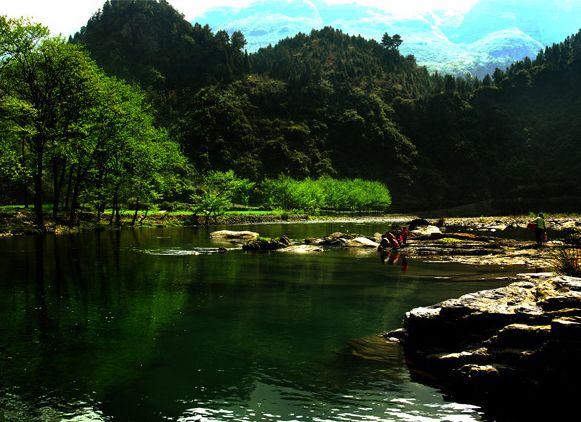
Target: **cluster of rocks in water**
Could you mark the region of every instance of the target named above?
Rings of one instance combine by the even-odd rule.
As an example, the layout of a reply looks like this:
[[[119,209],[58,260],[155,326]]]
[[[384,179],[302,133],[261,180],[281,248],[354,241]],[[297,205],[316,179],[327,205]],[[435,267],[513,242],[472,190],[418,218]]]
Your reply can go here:
[[[419,381],[441,387],[457,399],[486,405],[488,409],[498,407],[506,414],[507,409],[527,409],[526,403],[537,400],[562,399],[577,390],[573,388],[581,376],[581,279],[543,273],[520,276],[518,281],[502,288],[477,292],[431,306],[413,309],[405,315],[403,328],[384,334],[383,344],[401,343],[412,374]],[[451,232],[419,219],[408,223],[410,235],[404,251],[407,256],[439,261],[450,261],[473,264],[522,265],[539,269],[547,269],[552,266],[552,251],[567,246],[562,242],[550,242],[547,248],[535,248],[533,240],[525,241],[493,236],[489,232],[505,230],[511,226],[497,221],[487,221],[487,228],[474,226],[474,221],[463,226],[456,225]],[[243,249],[250,251],[274,251],[300,253],[320,252],[330,248],[357,248],[373,251],[379,246],[381,235],[366,236],[336,232],[321,238],[310,238],[294,242],[285,236],[274,239],[262,238],[255,232],[240,232],[239,239],[244,242]],[[379,346],[374,342],[355,345],[354,350],[368,358],[379,359],[372,353]],[[238,237],[231,233],[223,233],[217,237],[232,239]],[[567,230],[576,230],[578,222],[568,223]]]
[[[414,309],[405,314],[404,328],[383,335],[389,342],[402,342],[410,369],[419,380],[440,386],[457,397],[493,406],[505,406],[518,396],[532,402],[557,396],[562,399],[577,390],[576,386],[581,373],[581,278],[544,274],[522,275],[519,281],[502,288],[477,292],[431,306]]]
[[[469,264],[486,264],[503,266],[510,265],[527,265],[539,270],[550,268],[554,248],[536,248],[533,240],[521,241],[475,232],[450,231],[431,224],[426,220],[417,219],[407,223],[410,228],[410,233],[406,247],[402,250],[408,258],[419,258],[434,261],[448,261]],[[381,237],[380,232],[370,236],[337,232],[321,238],[309,238],[301,240],[292,240],[285,236],[269,238],[260,237],[259,233],[246,231],[224,231],[212,232],[212,237],[242,244],[242,248],[247,251],[275,251],[300,254],[321,252],[331,248],[358,248],[371,251],[378,248]],[[562,246],[564,242],[552,241],[548,246]]]
[[[260,252],[261,251],[274,251],[304,253],[313,252],[319,252],[323,251],[327,248],[338,247],[348,247],[377,248],[380,244],[373,238],[367,237],[355,234],[347,234],[339,232],[334,233],[322,238],[308,238],[301,242],[294,242],[285,235],[275,238],[260,237],[259,233],[243,231],[238,232],[225,230],[211,233],[211,237],[215,239],[223,239],[236,242],[243,242],[242,249],[248,251]]]

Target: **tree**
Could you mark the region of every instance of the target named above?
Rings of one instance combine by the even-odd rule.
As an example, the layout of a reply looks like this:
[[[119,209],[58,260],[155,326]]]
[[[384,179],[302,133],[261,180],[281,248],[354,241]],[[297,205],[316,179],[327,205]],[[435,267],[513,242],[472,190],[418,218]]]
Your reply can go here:
[[[93,78],[98,70],[95,64],[77,47],[66,43],[61,39],[48,39],[48,29],[22,20],[4,19],[0,21],[2,37],[0,38],[2,55],[0,55],[2,76],[1,89],[16,96],[27,105],[34,128],[32,135],[24,138],[32,158],[34,190],[35,223],[40,230],[44,231],[43,213],[44,193],[43,188],[45,165],[49,161],[56,165],[59,156],[66,148],[66,143],[79,134],[80,119],[84,109],[91,108],[95,101]]]
[[[449,93],[456,91],[457,86],[456,83],[456,79],[451,75],[446,75],[445,78],[445,91]]]
[[[230,40],[232,48],[235,51],[242,51],[245,47],[247,44],[245,37],[241,31],[236,31],[232,33]]]
[[[399,48],[403,42],[403,41],[400,35],[396,34],[392,36],[391,37],[388,33],[384,33],[382,37],[381,44],[386,49],[394,51],[399,49]]]
[[[166,131],[156,127],[150,108],[142,92],[124,82],[102,75],[99,81],[99,102],[86,116],[87,124],[90,128],[85,138],[75,146],[76,154],[71,157],[71,164],[75,170],[71,211],[71,219],[79,204],[79,195],[85,193],[85,200],[95,201],[98,215],[104,210],[106,202],[109,198],[114,212],[117,217],[121,201],[133,198],[136,210],[140,205],[140,201],[145,204],[175,190],[179,190],[177,178],[177,174],[186,168],[186,162],[176,143],[170,140]]]
[[[194,205],[194,214],[204,216],[206,224],[209,224],[210,219],[224,214],[227,210],[231,209],[235,200],[245,203],[248,201],[249,191],[255,185],[246,179],[238,178],[233,171],[223,172],[215,171],[211,171],[204,176],[198,191],[191,198]]]
[[[6,131],[0,143],[0,175],[21,181],[31,177],[34,183],[35,222],[40,230],[44,230],[43,207],[48,176],[52,178],[52,185],[48,190],[52,195],[53,217],[58,218],[61,207],[69,212],[69,221],[74,222],[81,203],[95,203],[99,215],[104,210],[106,198],[113,197],[112,204],[119,220],[119,200],[131,197],[147,202],[179,189],[177,174],[186,170],[187,164],[177,144],[170,139],[167,131],[156,126],[150,105],[139,89],[105,75],[78,45],[65,43],[61,38],[49,38],[45,29],[21,20],[4,19],[0,20],[0,66],[0,127]]]
[[[493,73],[493,77],[492,75],[495,85],[497,85],[498,86],[503,80],[505,77],[505,72],[498,68],[497,67]]]

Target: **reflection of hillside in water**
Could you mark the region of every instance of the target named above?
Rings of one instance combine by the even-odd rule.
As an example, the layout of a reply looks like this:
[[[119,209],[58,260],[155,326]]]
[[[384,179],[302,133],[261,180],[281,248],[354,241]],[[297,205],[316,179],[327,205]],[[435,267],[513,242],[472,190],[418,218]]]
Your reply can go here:
[[[152,414],[176,418],[199,407],[211,411],[228,410],[234,418],[267,411],[287,416],[307,411],[326,417],[336,417],[335,411],[384,415],[383,401],[404,397],[420,397],[408,409],[416,409],[442,399],[435,390],[410,384],[407,371],[396,349],[379,362],[359,357],[373,355],[373,346],[357,339],[399,326],[402,314],[414,306],[423,305],[480,288],[482,284],[451,281],[432,282],[435,274],[466,273],[465,266],[439,267],[414,263],[405,275],[399,268],[380,265],[375,252],[355,257],[350,250],[335,250],[315,255],[255,254],[233,251],[223,254],[160,256],[145,254],[141,250],[214,248],[206,229],[176,229],[89,233],[40,239],[21,237],[0,240],[0,268],[4,276],[0,283],[0,328],[3,338],[0,348],[1,390],[6,399],[0,401],[0,416],[10,411],[35,419],[44,411],[54,415],[95,414],[125,420],[143,420]],[[295,238],[318,236],[338,230],[367,233],[378,231],[377,225],[310,225],[254,226],[255,230],[271,237],[288,231]],[[358,349],[359,358],[349,351]]]

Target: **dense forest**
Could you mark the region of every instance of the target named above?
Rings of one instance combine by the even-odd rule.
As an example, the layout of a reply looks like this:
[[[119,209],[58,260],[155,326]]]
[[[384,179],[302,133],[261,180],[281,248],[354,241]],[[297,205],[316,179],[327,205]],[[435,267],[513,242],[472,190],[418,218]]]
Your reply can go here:
[[[132,119],[122,115],[138,109],[139,119],[122,130],[146,130],[154,146],[163,141],[173,144],[166,162],[156,164],[159,171],[176,167],[181,175],[233,170],[235,174],[252,182],[287,177],[298,179],[328,177],[380,180],[388,185],[393,197],[393,208],[402,211],[437,209],[491,200],[503,211],[554,210],[579,210],[581,198],[581,32],[522,61],[482,79],[433,74],[417,64],[413,56],[402,56],[398,50],[406,35],[386,35],[379,41],[352,36],[330,27],[295,36],[247,55],[243,33],[214,32],[207,26],[189,23],[164,0],[134,1],[109,0],[69,42],[46,42],[84,61],[103,92],[88,109],[105,108],[99,112],[108,119]],[[61,151],[57,141],[46,169],[36,169],[17,186],[26,185],[35,173],[44,172],[55,182],[48,188],[58,200],[75,194],[60,192],[64,179],[79,177],[91,195],[113,198],[122,187],[113,181],[101,188],[106,176],[114,179],[114,172],[82,171],[82,163],[66,155],[90,144],[69,144]],[[45,127],[69,134],[77,131],[86,119],[97,119],[103,131],[113,127],[100,115],[71,116],[64,109],[65,122],[47,121]],[[155,190],[156,197],[172,198],[179,190],[172,179]],[[31,137],[17,136],[12,145],[31,141],[30,154],[38,153],[36,145],[40,132]],[[18,82],[33,102],[36,89],[25,76]],[[26,189],[9,189],[12,199],[21,201]],[[9,71],[16,75],[25,61],[12,60]],[[39,145],[56,138],[51,131]],[[109,137],[116,149],[116,137],[124,135],[115,133]],[[1,103],[13,106],[10,113],[17,113],[19,104]],[[149,184],[165,180],[159,175]]]

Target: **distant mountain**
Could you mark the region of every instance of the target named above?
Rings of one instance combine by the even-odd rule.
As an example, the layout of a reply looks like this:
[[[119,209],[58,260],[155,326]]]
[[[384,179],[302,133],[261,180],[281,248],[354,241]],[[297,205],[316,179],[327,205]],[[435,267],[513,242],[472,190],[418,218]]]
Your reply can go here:
[[[426,65],[432,70],[455,74],[471,73],[481,77],[498,67],[503,68],[527,56],[534,57],[541,47],[557,42],[580,28],[581,2],[566,0],[481,0],[464,14],[451,15],[436,10],[422,15],[403,18],[381,9],[354,3],[330,4],[323,0],[258,0],[243,8],[226,7],[213,9],[195,20],[201,23],[207,23],[215,30],[222,29],[231,32],[241,30],[247,38],[249,51],[254,51],[300,32],[306,33],[327,26],[332,26],[348,33],[376,39],[380,39],[383,33],[398,33],[405,39],[401,51],[405,54],[413,54],[420,64]]]

